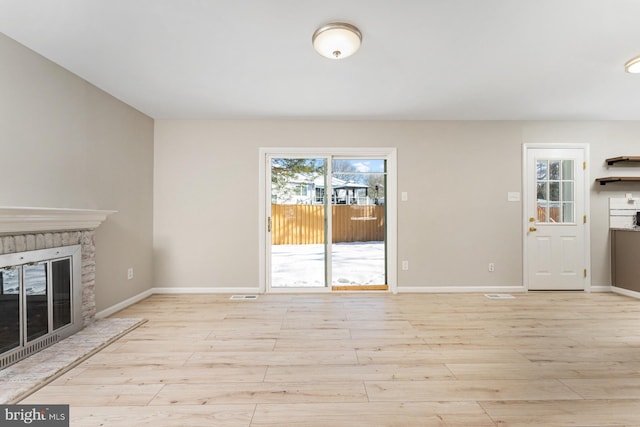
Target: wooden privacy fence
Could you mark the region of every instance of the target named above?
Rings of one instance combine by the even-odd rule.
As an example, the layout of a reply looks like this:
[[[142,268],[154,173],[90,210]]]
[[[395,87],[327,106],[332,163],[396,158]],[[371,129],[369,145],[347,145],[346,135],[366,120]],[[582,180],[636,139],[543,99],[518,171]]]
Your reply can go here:
[[[560,216],[560,207],[549,207],[549,218],[546,218],[546,208],[543,206],[537,206],[537,220],[543,222],[548,222],[553,223],[558,222],[562,222]]]
[[[273,204],[271,213],[272,221],[272,244],[276,245],[283,244],[317,244],[324,243],[324,223],[323,219],[324,205],[277,205]],[[384,206],[338,205],[332,205],[332,234],[334,243],[347,242],[384,241]]]

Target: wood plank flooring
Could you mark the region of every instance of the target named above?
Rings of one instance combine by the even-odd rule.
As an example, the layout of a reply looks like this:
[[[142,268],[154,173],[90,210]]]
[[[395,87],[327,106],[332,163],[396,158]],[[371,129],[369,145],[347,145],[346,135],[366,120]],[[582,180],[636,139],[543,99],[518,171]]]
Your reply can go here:
[[[516,299],[489,299],[479,294],[334,294],[262,295],[256,300],[229,300],[229,295],[155,295],[117,314],[115,317],[143,317],[149,321],[28,398],[21,403],[71,404],[71,426],[537,426],[640,426],[640,301],[615,294],[559,293],[516,294]]]

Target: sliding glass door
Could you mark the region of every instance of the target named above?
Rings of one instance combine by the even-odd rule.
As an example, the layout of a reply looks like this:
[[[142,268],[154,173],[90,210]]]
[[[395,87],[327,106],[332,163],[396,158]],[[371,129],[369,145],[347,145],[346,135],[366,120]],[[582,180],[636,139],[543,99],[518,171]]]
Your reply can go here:
[[[270,289],[312,288],[337,289],[387,289],[386,238],[386,159],[352,158],[330,156],[312,157],[268,156],[268,177],[270,197],[267,222],[268,256],[268,285]]]

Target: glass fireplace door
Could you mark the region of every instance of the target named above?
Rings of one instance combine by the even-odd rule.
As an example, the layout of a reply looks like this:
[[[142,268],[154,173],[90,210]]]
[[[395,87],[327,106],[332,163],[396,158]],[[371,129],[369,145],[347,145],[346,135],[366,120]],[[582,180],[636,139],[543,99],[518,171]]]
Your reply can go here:
[[[71,258],[62,258],[0,268],[0,355],[38,341],[43,337],[73,323],[72,304],[72,265]]]
[[[23,267],[24,275],[24,286],[26,317],[26,341],[29,342],[48,333],[49,329],[48,277],[47,276],[47,263],[40,263],[33,265],[27,265]]]
[[[52,303],[52,321],[53,331],[72,323],[72,305],[71,296],[72,292],[71,281],[71,260],[69,258],[51,262],[51,269],[52,295],[51,299]]]
[[[20,292],[21,276],[22,268],[11,267],[0,269],[0,354],[20,346],[21,342],[21,330],[20,326],[21,312],[21,297]]]

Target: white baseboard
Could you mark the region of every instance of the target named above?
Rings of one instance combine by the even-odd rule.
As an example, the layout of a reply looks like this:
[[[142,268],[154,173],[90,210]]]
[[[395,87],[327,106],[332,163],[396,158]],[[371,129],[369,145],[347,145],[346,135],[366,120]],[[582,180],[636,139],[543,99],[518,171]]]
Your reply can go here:
[[[152,288],[125,300],[95,314],[96,319],[101,319],[107,317],[136,303],[152,295],[153,293]]]
[[[468,286],[399,286],[397,289],[399,293],[511,293],[509,292],[518,293],[523,293],[527,290],[522,286],[474,286],[470,285]]]
[[[612,292],[631,297],[638,299],[640,299],[640,292],[629,290],[622,288],[611,286],[610,289]]]
[[[612,287],[610,286],[591,286],[589,290],[589,292],[612,292]]]
[[[528,290],[523,286],[477,286],[470,285],[466,286],[432,286],[416,287],[412,286],[398,287],[398,293],[524,293]],[[607,286],[591,286],[588,292],[611,292],[613,287]]]
[[[253,288],[249,287],[155,287],[151,289],[153,294],[256,294],[261,292],[258,287]]]

